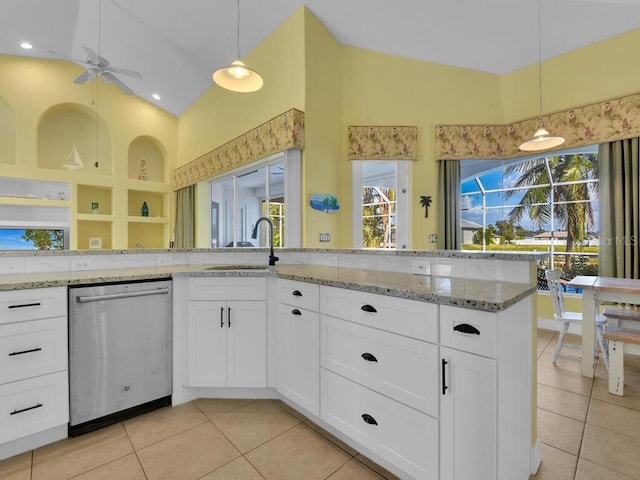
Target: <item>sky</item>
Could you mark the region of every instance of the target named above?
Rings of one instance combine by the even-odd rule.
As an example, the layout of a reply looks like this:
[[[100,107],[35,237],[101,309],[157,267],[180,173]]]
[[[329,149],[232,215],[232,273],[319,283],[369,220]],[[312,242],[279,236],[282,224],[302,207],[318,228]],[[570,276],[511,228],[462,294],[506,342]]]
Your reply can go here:
[[[36,248],[32,242],[27,242],[20,237],[25,233],[25,229],[0,229],[0,250],[35,250]]]

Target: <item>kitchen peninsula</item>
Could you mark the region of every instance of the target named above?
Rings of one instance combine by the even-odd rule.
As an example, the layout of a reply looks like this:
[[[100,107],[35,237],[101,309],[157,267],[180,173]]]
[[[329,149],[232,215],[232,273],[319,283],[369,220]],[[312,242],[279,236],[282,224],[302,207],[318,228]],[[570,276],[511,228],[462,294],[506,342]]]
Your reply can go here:
[[[535,291],[536,262],[545,254],[489,254],[445,251],[413,252],[374,252],[351,250],[282,250],[277,268],[242,268],[247,265],[266,265],[266,252],[259,249],[95,252],[65,252],[61,254],[2,254],[1,304],[7,305],[15,295],[77,285],[173,277],[173,405],[201,397],[280,398],[328,431],[405,479],[468,478],[469,467],[477,478],[525,479],[540,463],[535,431],[534,358],[535,327],[531,294]],[[43,433],[36,430],[23,437],[19,429],[13,428],[14,438],[0,439],[0,458],[66,437],[66,418]],[[0,397],[17,401],[10,382],[2,377]],[[210,351],[227,350],[225,359],[211,366]],[[214,347],[206,343],[209,332],[219,336]],[[66,367],[43,375],[66,377]],[[412,274],[417,261],[429,275]],[[0,329],[19,323],[0,321]],[[27,414],[37,416],[39,409]]]

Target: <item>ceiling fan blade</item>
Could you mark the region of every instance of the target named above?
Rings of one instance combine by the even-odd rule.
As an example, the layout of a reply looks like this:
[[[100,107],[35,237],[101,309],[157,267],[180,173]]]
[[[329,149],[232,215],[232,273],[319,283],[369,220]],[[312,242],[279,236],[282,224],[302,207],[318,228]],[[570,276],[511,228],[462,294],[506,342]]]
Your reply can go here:
[[[87,55],[87,61],[93,64],[97,64],[99,63],[99,59],[97,54],[91,48],[84,46],[83,45],[83,49],[86,51]]]
[[[108,70],[115,73],[118,73],[130,76],[138,79],[142,79],[143,78],[141,74],[139,72],[131,70],[120,68],[118,67],[108,66]]]
[[[85,71],[74,80],[74,83],[78,84],[82,84],[86,82],[86,81],[90,79],[90,75],[89,71]]]
[[[126,94],[131,94],[134,92],[130,88],[126,86],[126,85],[110,72],[105,72],[101,75],[105,84],[112,82]]]

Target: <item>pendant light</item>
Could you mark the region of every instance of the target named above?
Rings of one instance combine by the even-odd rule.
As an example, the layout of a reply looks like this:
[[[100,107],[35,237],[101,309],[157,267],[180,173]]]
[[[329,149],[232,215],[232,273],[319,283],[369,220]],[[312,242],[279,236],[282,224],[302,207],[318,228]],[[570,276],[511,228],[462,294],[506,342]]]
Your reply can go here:
[[[556,147],[566,142],[563,137],[550,134],[544,127],[542,116],[542,58],[541,35],[541,0],[538,0],[538,46],[539,60],[538,64],[539,94],[539,110],[538,129],[535,133],[532,138],[526,141],[519,146],[519,150],[530,152],[540,151]]]
[[[212,77],[215,83],[228,90],[245,93],[259,90],[263,85],[263,78],[256,72],[246,67],[240,59],[240,0],[237,0],[237,56],[238,60],[234,61],[231,65],[219,69],[214,72]]]

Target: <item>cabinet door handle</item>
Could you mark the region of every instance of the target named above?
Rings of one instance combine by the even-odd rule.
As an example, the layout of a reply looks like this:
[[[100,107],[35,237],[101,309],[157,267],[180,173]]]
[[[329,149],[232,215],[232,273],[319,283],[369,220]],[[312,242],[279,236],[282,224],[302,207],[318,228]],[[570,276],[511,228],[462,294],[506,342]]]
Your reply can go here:
[[[224,322],[223,318],[224,314],[224,309],[222,306],[220,309],[220,327],[223,328],[224,326]]]
[[[363,353],[362,353],[361,357],[365,360],[371,362],[377,362],[377,358],[372,354],[367,352]]]
[[[470,334],[480,335],[480,331],[475,327],[471,325],[464,323],[454,326],[454,331]]]
[[[371,305],[367,304],[361,307],[361,310],[365,312],[372,313],[377,313],[377,312],[376,308]]]
[[[295,315],[299,316],[302,315],[300,310],[296,309],[294,309],[290,312],[294,315]]]
[[[442,395],[445,395],[448,388],[446,384],[446,365],[449,363],[444,359],[442,359]]]
[[[298,290],[294,290],[292,293],[293,296],[301,297],[303,296],[301,292]]]
[[[228,326],[230,329],[231,325],[231,309],[232,308],[228,307]]]
[[[36,302],[34,303],[29,303],[25,304],[13,305],[8,306],[9,309],[22,308],[38,306],[42,306],[40,302]]]
[[[42,350],[42,348],[38,347],[32,349],[14,352],[8,354],[8,356],[13,356],[25,354],[30,353],[37,352]]]
[[[17,410],[10,412],[10,415],[14,415],[28,411],[42,407],[43,407],[43,404],[39,403],[35,405],[33,405],[33,406]]]
[[[365,413],[366,414],[362,414],[363,421],[368,424],[373,425],[378,425],[377,420],[376,422],[375,418],[370,415]]]

